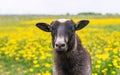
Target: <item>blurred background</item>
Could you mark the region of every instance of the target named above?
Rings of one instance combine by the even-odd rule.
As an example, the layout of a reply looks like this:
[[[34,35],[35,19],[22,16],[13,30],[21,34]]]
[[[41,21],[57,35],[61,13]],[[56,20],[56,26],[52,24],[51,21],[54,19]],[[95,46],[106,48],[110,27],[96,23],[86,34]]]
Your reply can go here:
[[[120,75],[120,22],[120,1],[118,0],[65,0],[30,0],[0,0],[0,75],[52,75],[53,59],[53,51],[51,43],[51,34],[40,30],[35,26],[36,23],[41,22],[45,22],[49,24],[53,21],[57,19],[63,18],[72,19],[76,23],[81,20],[83,19],[87,19],[90,21],[89,25],[85,28],[81,30],[76,32],[78,34],[82,41],[83,46],[88,50],[91,55],[92,61],[92,75]]]
[[[26,1],[18,0],[3,0],[5,1],[0,1],[0,14],[7,15],[5,14],[12,15],[10,14],[17,15],[25,15],[23,14],[27,15],[32,14],[37,15],[35,14],[42,15],[40,14],[45,15],[63,15],[67,14],[76,15],[80,13],[89,12],[97,13],[106,14],[120,14],[119,4],[120,2],[119,0],[71,0],[73,1],[65,0],[58,1],[54,0],[24,0]]]

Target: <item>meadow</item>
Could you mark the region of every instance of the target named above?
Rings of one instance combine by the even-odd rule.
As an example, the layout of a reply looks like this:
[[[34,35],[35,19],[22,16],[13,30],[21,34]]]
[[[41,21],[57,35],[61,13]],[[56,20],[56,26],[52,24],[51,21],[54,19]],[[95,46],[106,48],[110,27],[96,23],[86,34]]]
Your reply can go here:
[[[0,16],[0,75],[52,75],[53,57],[53,51],[51,43],[51,34],[46,32],[41,31],[41,30],[36,27],[35,24],[39,22],[43,22],[52,23],[50,22],[59,18],[70,18],[77,22],[82,19],[86,19],[90,20],[90,24],[88,26],[81,30],[76,32],[78,34],[82,41],[83,46],[90,52],[92,60],[92,75],[120,75],[120,17],[94,17],[83,17],[85,16],[80,17],[76,17],[58,16],[59,17],[53,16]]]

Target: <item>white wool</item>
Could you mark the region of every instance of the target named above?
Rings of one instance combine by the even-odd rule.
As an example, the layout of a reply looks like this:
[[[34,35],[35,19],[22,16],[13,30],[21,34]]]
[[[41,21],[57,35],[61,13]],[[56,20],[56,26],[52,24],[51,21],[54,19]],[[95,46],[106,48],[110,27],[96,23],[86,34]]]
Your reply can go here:
[[[71,19],[58,19],[57,21],[61,22],[62,23],[66,22],[67,21]]]

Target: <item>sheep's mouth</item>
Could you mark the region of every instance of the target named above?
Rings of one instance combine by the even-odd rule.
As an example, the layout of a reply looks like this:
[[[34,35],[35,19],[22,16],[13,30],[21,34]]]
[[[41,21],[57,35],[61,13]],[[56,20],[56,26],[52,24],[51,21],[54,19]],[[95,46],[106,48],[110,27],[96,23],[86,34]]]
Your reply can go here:
[[[68,49],[64,49],[58,48],[54,50],[58,53],[65,53],[67,50]]]

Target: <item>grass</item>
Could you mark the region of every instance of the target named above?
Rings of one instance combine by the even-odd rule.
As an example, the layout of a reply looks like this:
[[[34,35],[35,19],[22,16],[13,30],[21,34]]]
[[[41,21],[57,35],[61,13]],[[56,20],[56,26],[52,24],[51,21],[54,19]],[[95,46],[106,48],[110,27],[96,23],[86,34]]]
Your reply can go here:
[[[119,48],[120,42],[119,36],[120,38],[120,25],[118,16],[117,18],[117,24],[108,20],[107,24],[106,21],[108,19],[112,17],[104,16],[106,17],[100,16],[61,16],[32,16],[17,16],[13,15],[15,16],[1,16],[0,19],[0,66],[0,75],[51,75],[52,73],[52,67],[53,53],[52,49],[50,33],[44,32],[40,30],[36,27],[34,21],[32,24],[31,22],[31,21],[36,20],[35,22],[37,22],[39,20],[43,20],[47,22],[49,21],[47,20],[51,21],[51,19],[66,18],[74,18],[76,22],[77,21],[82,18],[85,19],[89,19],[94,23],[89,24],[87,27],[82,30],[78,31],[77,33],[80,37],[82,41],[84,46],[90,53],[92,57],[92,65],[93,75],[120,75],[120,71],[119,73],[120,67],[120,46]],[[30,22],[31,24],[24,24],[24,22]],[[100,24],[97,23],[101,21],[103,22]],[[116,21],[116,19],[114,20],[115,17],[111,20]],[[106,24],[103,23],[105,22]]]
[[[88,28],[93,28],[104,29],[111,32],[116,31],[120,31],[120,26],[118,25],[107,25],[105,26],[101,25],[103,26],[96,25],[94,26],[88,26]]]

